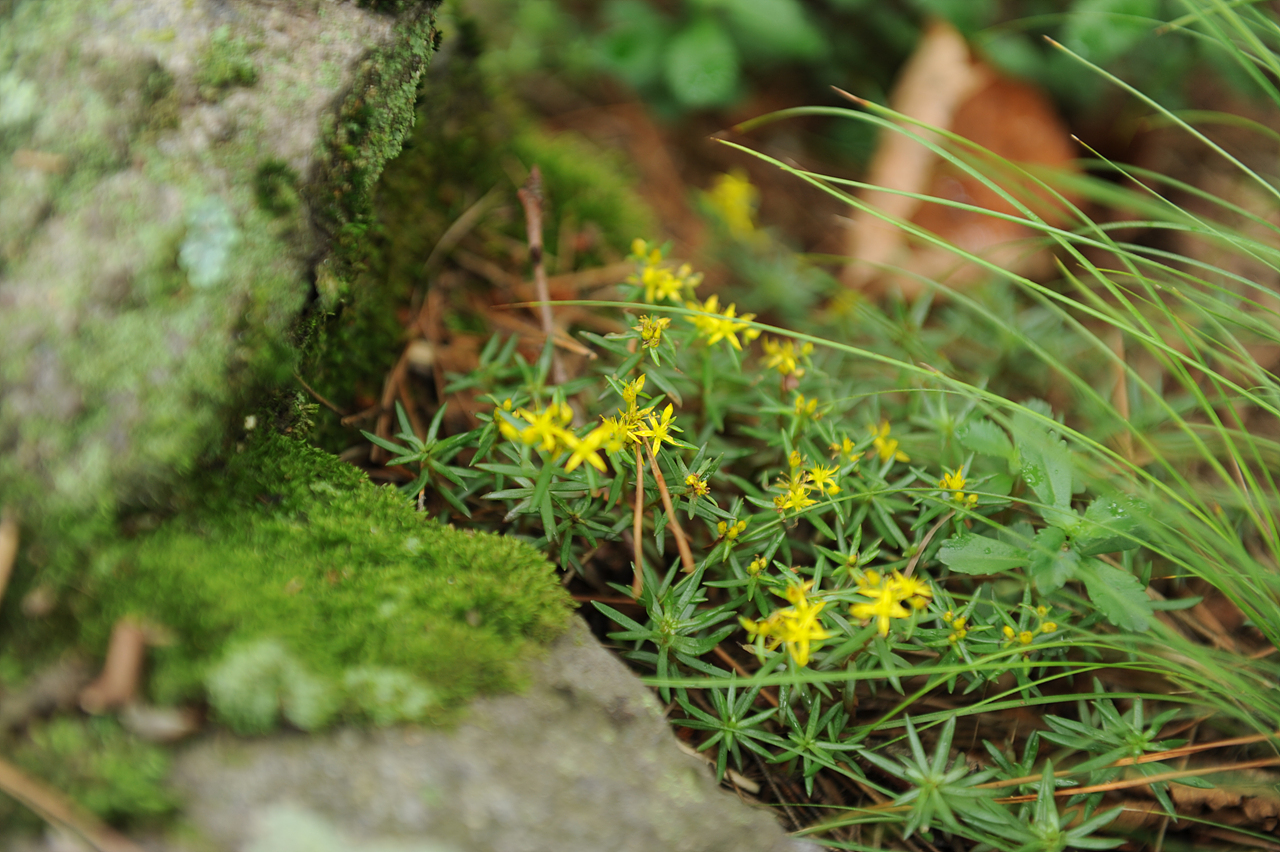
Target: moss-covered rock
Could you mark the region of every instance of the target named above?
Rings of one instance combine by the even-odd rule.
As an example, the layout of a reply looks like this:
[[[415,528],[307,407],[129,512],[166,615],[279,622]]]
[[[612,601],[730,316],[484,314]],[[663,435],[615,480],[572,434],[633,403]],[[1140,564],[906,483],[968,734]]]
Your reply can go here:
[[[311,731],[340,716],[381,722],[447,718],[461,701],[477,693],[511,689],[521,682],[522,662],[532,645],[548,641],[564,628],[570,606],[545,557],[517,539],[454,530],[418,513],[393,489],[373,486],[361,472],[295,438],[264,433],[196,484],[197,502],[152,532],[102,551],[92,568],[79,608],[85,644],[103,649],[113,623],[126,615],[165,628],[175,641],[156,650],[150,681],[151,697],[160,704],[208,697],[219,718],[243,733],[266,731],[283,719]]]
[[[343,292],[351,242],[369,216],[369,189],[412,125],[414,99],[433,41],[430,1],[382,3],[375,12],[347,2],[256,3],[245,0],[20,0],[0,5],[0,300],[0,502],[21,507],[30,532],[47,544],[92,537],[94,520],[122,501],[153,500],[221,439],[228,410],[258,387],[287,380],[293,360],[286,335],[321,277],[330,296]]]

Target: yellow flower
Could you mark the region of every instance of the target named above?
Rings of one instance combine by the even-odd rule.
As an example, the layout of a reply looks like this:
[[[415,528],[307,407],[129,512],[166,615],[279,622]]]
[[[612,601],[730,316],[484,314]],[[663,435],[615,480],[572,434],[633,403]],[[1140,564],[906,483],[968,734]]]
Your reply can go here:
[[[1057,630],[1057,626],[1055,622],[1044,622],[1041,627],[1041,631],[1046,634],[1055,632]]]
[[[845,436],[840,443],[833,443],[828,446],[833,459],[841,458],[845,464],[856,462],[862,457],[862,453],[854,451],[855,443]]]
[[[718,296],[713,294],[701,305],[695,301],[686,302],[686,307],[691,310],[704,312],[711,315],[688,316],[684,319],[694,325],[700,336],[706,338],[708,345],[713,345],[721,340],[728,340],[735,349],[741,350],[742,346],[737,336],[740,331],[746,340],[751,341],[760,333],[756,330],[750,328],[749,321],[754,319],[755,314],[745,314],[740,317],[736,317],[736,304],[730,304],[722,313],[719,308]]]
[[[767,566],[767,561],[761,556],[757,556],[748,566],[746,570],[752,576],[757,575],[763,571]]]
[[[794,406],[794,413],[797,418],[801,418],[808,417],[814,419],[819,419],[816,413],[818,402],[816,398],[807,400],[803,395],[797,394]]]
[[[793,450],[789,455],[788,460],[790,468],[793,472],[804,464],[804,460],[802,454],[797,450]]]
[[[1024,645],[1030,644],[1034,638],[1034,633],[1030,631],[1023,631],[1018,634],[1018,641]]]
[[[780,512],[791,510],[799,511],[816,504],[816,500],[808,496],[813,487],[808,484],[808,473],[803,471],[793,472],[791,476],[780,479],[778,485],[783,489],[784,494],[774,498],[775,509]]]
[[[594,429],[583,438],[578,438],[570,433],[566,434],[564,440],[566,447],[572,451],[565,468],[565,472],[571,472],[584,461],[601,471],[605,473],[606,467],[597,451],[607,442],[612,439],[613,428],[603,425]]]
[[[552,454],[558,453],[568,438],[574,437],[564,428],[572,421],[572,411],[568,405],[553,403],[541,412],[531,412],[524,408],[516,409],[515,415],[530,424],[520,430],[504,418],[499,421],[499,432],[509,440],[535,446],[540,450]]]
[[[664,441],[676,446],[677,442],[669,433],[673,425],[672,421],[673,415],[673,404],[668,404],[664,410],[660,420],[652,416],[648,417],[648,428],[636,431],[637,435],[650,438],[653,443],[653,449],[656,453]]]
[[[639,377],[631,382],[624,384],[622,392],[623,399],[627,404],[629,410],[634,410],[636,406],[637,397],[643,389],[646,378],[646,374],[641,374]]]
[[[776,369],[782,376],[793,375],[798,378],[804,375],[805,370],[797,364],[799,359],[812,353],[813,347],[811,343],[805,342],[797,353],[793,340],[785,340],[780,343],[775,340],[765,339],[763,345],[768,356],[765,360],[765,369]]]
[[[943,477],[938,483],[938,488],[950,492],[947,498],[966,508],[971,508],[977,504],[978,498],[976,494],[965,494],[963,490],[966,484],[966,480],[961,469],[957,469],[953,471],[945,471]]]
[[[888,635],[891,618],[907,618],[910,614],[908,610],[902,606],[901,602],[890,587],[886,586],[878,587],[871,603],[864,603],[854,604],[851,608],[851,615],[855,618],[865,621],[876,620],[878,633],[883,637]],[[859,594],[867,594],[860,590]]]
[[[700,284],[703,275],[693,273],[691,267],[685,263],[674,273],[668,268],[661,265],[663,258],[661,249],[657,248],[650,249],[644,240],[637,239],[633,241],[631,259],[637,261],[640,265],[638,272],[628,277],[627,282],[644,287],[644,300],[649,303],[680,298],[686,289],[692,290]]]
[[[812,602],[807,595],[814,582],[790,585],[783,594],[793,606],[773,612],[763,623],[743,618],[741,622],[747,632],[768,641],[768,648],[772,650],[783,644],[795,664],[802,667],[808,664],[812,648],[812,644],[833,637],[819,622],[818,617],[825,605],[824,601]]]
[[[908,618],[911,612],[902,604],[907,603],[913,609],[923,609],[933,594],[927,582],[911,577],[905,577],[897,570],[888,578],[873,570],[868,570],[863,577],[857,580],[857,593],[870,599],[870,603],[855,603],[850,610],[853,617],[865,621],[876,620],[879,635],[887,636],[892,618]],[[960,618],[953,625],[962,638],[964,618]]]
[[[674,276],[666,268],[648,266],[641,273],[639,281],[645,288],[644,300],[650,304],[663,300],[680,296],[683,289],[682,282]]]
[[[602,425],[596,429],[606,430],[607,435],[601,447],[607,452],[612,453],[620,453],[631,439],[627,428],[619,418],[606,418],[602,416]]]
[[[904,453],[898,450],[899,440],[889,438],[890,428],[889,422],[885,419],[878,428],[870,425],[869,430],[874,437],[873,446],[882,462],[893,460],[904,462],[910,461],[909,457]]]
[[[661,342],[662,333],[670,325],[670,317],[651,317],[646,315],[640,317],[640,325],[631,328],[640,332],[642,348],[656,348]]]
[[[814,465],[809,471],[813,487],[822,493],[833,495],[839,493],[841,489],[835,481],[839,468],[834,466],[829,469],[820,465]]]
[[[732,173],[719,175],[711,190],[705,193],[707,201],[723,220],[731,235],[736,239],[747,240],[754,236],[755,230],[753,215],[758,193],[743,171],[735,169]]]

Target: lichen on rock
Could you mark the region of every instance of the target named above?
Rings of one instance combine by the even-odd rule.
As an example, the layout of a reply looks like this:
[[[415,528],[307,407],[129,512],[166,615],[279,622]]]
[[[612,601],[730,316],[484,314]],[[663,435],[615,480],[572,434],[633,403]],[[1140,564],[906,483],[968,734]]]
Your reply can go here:
[[[350,2],[272,4],[173,0],[18,0],[0,5],[0,237],[0,501],[21,509],[30,539],[52,547],[84,542],[103,532],[101,520],[122,503],[155,502],[223,438],[230,411],[260,389],[287,380],[294,357],[286,336],[313,293],[313,268],[369,216],[367,188],[398,149],[411,124],[416,89],[432,49],[432,1],[414,0],[367,9]]]

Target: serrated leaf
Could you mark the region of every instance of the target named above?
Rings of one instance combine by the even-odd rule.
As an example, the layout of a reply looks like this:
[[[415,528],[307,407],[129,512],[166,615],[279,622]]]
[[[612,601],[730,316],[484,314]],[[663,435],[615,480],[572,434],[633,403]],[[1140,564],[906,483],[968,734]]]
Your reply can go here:
[[[1007,459],[1013,456],[1013,446],[1008,436],[1002,428],[988,420],[970,420],[958,431],[957,436],[964,447],[978,454]]]
[[[1076,573],[1084,583],[1091,601],[1101,614],[1116,626],[1136,632],[1147,630],[1152,613],[1151,603],[1140,581],[1130,573],[1113,567],[1099,560],[1087,557],[1080,560]]]
[[[739,68],[737,52],[730,37],[714,19],[707,17],[693,23],[675,36],[670,42],[666,56],[666,81],[673,94],[684,106],[692,108],[707,107],[726,103],[732,98],[738,87]]]
[[[1117,500],[1104,496],[1093,500],[1085,511],[1083,520],[1073,538],[1073,546],[1081,555],[1088,556],[1132,549],[1141,545],[1134,536],[1149,511],[1147,506],[1139,501],[1128,498]]]
[[[966,574],[991,574],[1015,569],[1027,565],[1029,560],[1027,551],[1006,542],[970,533],[965,533],[943,542],[938,554],[939,560],[954,571]]]
[[[1036,536],[1028,572],[1040,593],[1047,594],[1060,588],[1067,582],[1074,578],[1080,558],[1079,554],[1071,549],[1063,549],[1067,536],[1061,529],[1054,527],[1047,527],[1040,530]]]

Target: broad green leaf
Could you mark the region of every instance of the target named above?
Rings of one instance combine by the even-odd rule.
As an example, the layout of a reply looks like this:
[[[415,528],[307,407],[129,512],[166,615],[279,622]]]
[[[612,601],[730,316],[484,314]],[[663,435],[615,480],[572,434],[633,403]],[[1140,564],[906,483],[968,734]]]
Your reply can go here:
[[[1131,549],[1141,546],[1134,536],[1149,511],[1147,506],[1138,501],[1122,497],[1119,501],[1105,496],[1093,500],[1085,511],[1083,520],[1073,537],[1073,548],[1084,556],[1089,556]]]
[[[669,45],[666,57],[666,81],[673,94],[685,107],[698,108],[725,104],[733,98],[738,89],[739,66],[737,52],[730,37],[714,19],[707,17],[695,22],[676,35]]]
[[[1040,530],[1036,536],[1028,573],[1041,593],[1048,594],[1060,588],[1067,582],[1074,578],[1081,555],[1071,549],[1064,549],[1066,535],[1061,529],[1054,527],[1047,527]]]
[[[981,419],[969,421],[958,430],[957,436],[964,447],[978,454],[1008,459],[1013,456],[1013,446],[1004,430],[990,420]]]
[[[1056,432],[1045,427],[1042,422],[1024,413],[1017,413],[1012,420],[1013,436],[1021,461],[1021,474],[1042,505],[1036,509],[1049,524],[1071,530],[1078,522],[1078,517],[1070,508],[1073,476],[1072,453]]]
[[[663,69],[663,48],[669,36],[669,25],[666,18],[650,4],[639,0],[614,0],[605,5],[602,13],[607,27],[599,43],[599,58],[602,65],[634,88],[645,88],[659,79]]]
[[[991,574],[1027,566],[1029,559],[1027,551],[1006,542],[970,533],[965,533],[943,542],[938,554],[939,560],[954,571],[966,574]]]
[[[1113,567],[1097,559],[1087,557],[1080,560],[1076,572],[1083,581],[1092,602],[1101,614],[1118,627],[1137,632],[1146,630],[1152,614],[1152,606],[1140,581],[1130,573]]]
[[[1160,7],[1159,0],[1076,0],[1067,18],[1063,36],[1064,45],[1090,62],[1105,65],[1118,58],[1151,33],[1161,22],[1155,19]]]

